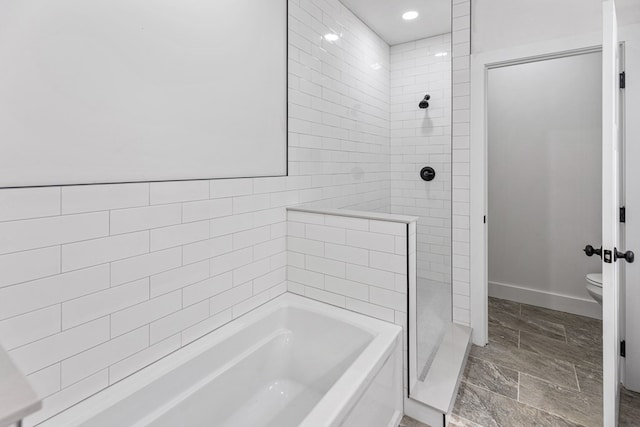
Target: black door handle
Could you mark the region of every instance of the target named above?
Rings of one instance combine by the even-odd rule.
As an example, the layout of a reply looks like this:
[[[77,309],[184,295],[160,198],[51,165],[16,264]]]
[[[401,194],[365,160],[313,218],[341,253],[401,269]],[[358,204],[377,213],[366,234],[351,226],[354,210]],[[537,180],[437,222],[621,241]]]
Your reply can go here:
[[[635,257],[633,252],[631,251],[621,252],[616,249],[615,251],[614,260],[621,259],[623,259],[629,263],[633,263]]]
[[[583,250],[587,256],[591,257],[592,256],[595,254],[601,257],[602,257],[602,248],[595,249],[592,245],[587,245]]]

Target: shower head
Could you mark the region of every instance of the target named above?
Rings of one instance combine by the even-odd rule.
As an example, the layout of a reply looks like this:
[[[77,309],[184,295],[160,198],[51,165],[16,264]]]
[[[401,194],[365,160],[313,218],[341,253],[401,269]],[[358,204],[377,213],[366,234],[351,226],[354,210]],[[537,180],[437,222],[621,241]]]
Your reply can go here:
[[[426,94],[424,98],[420,101],[419,106],[420,109],[425,109],[429,107],[429,103],[427,102],[430,98],[430,94]]]

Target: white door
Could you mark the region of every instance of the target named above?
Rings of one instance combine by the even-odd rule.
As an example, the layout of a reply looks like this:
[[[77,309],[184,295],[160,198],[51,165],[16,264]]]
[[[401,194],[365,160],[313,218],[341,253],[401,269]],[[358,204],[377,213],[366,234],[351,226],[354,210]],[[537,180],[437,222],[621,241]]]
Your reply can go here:
[[[619,244],[620,229],[619,216],[619,193],[620,189],[619,170],[620,151],[619,126],[619,98],[620,94],[619,79],[619,44],[614,0],[603,0],[603,120],[602,124],[603,132],[602,204],[603,208],[602,242],[603,274],[603,405],[604,427],[617,427],[618,414],[620,373],[620,333],[619,329],[620,289],[620,264],[626,260],[618,257],[616,251],[621,251]]]

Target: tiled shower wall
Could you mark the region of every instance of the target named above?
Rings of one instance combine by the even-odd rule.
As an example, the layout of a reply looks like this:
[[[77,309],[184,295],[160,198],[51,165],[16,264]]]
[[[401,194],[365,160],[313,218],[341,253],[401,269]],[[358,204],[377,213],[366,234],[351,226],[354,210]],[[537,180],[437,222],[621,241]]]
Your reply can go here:
[[[418,276],[450,287],[451,279],[451,34],[436,36],[391,47],[391,135],[390,139],[391,161],[391,213],[418,216]],[[428,183],[419,178],[419,172],[425,166],[432,166],[436,171],[436,178]],[[418,103],[427,93],[431,96],[429,109],[418,109]]]
[[[453,113],[452,140],[453,154],[452,165],[453,187],[452,195],[453,201],[452,232],[453,257],[452,261],[453,265],[452,289],[453,293],[453,318],[454,322],[465,325],[470,325],[471,312],[470,303],[470,153],[470,63],[471,41],[471,0],[453,0],[452,46],[453,52],[452,67]]]
[[[291,209],[288,213],[288,291],[404,326],[406,322],[407,311],[408,265],[415,263],[415,245],[416,239],[415,222],[405,223],[373,219],[341,216],[330,214],[302,212]],[[412,257],[413,263],[406,260]]]
[[[370,210],[389,210],[389,47],[336,0],[291,0],[289,43],[289,177],[60,187],[0,190],[0,340],[44,399],[44,410],[27,419],[26,425],[33,425],[173,351],[286,290],[285,206],[302,203]],[[341,37],[331,44],[321,37],[332,31]]]
[[[372,211],[389,211],[389,46],[337,0],[291,0],[289,4],[290,21],[289,44],[289,137],[290,174],[310,176],[312,187],[320,190],[306,201],[325,207],[344,207]],[[328,42],[322,37],[329,33],[340,35],[336,42]]]

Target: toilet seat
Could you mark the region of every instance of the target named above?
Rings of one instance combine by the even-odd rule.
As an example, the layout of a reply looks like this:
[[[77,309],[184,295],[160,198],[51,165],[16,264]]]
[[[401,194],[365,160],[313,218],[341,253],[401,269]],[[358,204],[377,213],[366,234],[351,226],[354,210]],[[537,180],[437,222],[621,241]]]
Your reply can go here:
[[[602,288],[602,274],[600,273],[589,273],[591,274],[587,274],[586,279],[589,284]]]

